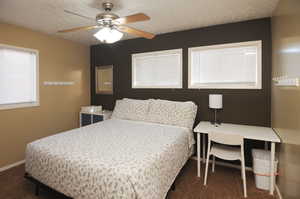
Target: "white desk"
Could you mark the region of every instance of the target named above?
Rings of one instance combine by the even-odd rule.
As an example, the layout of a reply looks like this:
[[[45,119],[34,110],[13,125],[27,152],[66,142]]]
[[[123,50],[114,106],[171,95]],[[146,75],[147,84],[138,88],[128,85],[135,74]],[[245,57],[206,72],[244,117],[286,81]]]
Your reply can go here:
[[[200,177],[200,145],[201,139],[200,134],[208,134],[211,132],[216,132],[240,135],[244,137],[245,139],[258,140],[267,142],[271,142],[271,169],[270,167],[271,173],[274,173],[275,148],[275,143],[281,143],[280,139],[277,135],[273,130],[272,128],[246,125],[239,125],[235,124],[223,123],[217,127],[209,122],[205,121],[201,121],[194,129],[194,132],[198,133],[197,134],[197,155],[198,167],[197,169],[198,173],[198,177]],[[273,196],[275,180],[274,175],[271,175],[270,180],[270,194],[272,194]],[[205,146],[203,143],[203,160],[205,160]]]

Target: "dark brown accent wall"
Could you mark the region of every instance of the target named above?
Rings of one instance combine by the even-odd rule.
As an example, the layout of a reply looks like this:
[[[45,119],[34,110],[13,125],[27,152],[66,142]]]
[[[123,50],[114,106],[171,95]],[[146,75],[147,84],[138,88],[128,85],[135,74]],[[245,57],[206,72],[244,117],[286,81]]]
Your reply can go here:
[[[113,109],[116,100],[124,97],[141,99],[156,98],[183,101],[190,100],[195,102],[198,106],[198,111],[196,123],[202,120],[209,120],[212,116],[213,111],[208,108],[208,94],[215,93],[223,94],[223,109],[219,114],[224,122],[265,126],[270,126],[270,97],[271,75],[271,33],[270,18],[264,18],[255,20],[213,26],[190,30],[157,35],[154,39],[150,40],[141,38],[121,41],[110,45],[103,44],[91,46],[91,103],[94,105],[101,105],[107,109]],[[191,47],[248,41],[253,41],[255,40],[262,40],[263,45],[262,52],[262,90],[210,89],[187,89],[188,82],[188,48]],[[136,53],[173,49],[179,48],[183,48],[183,89],[131,89],[131,54]],[[95,94],[95,66],[107,65],[114,64],[114,95],[103,95]],[[250,146],[257,145],[262,146],[262,143],[251,143]]]

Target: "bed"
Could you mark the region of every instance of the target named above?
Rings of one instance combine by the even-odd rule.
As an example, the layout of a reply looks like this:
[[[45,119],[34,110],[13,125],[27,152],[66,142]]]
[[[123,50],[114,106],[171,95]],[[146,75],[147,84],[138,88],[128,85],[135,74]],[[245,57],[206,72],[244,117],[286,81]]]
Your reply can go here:
[[[133,105],[129,105],[130,99],[122,99],[125,105],[129,110],[119,104],[119,110],[117,102],[112,119],[106,120],[102,122],[68,131],[61,133],[35,141],[27,145],[26,154],[26,172],[31,177],[55,190],[75,199],[93,199],[124,198],[129,199],[154,198],[158,199],[166,197],[167,193],[179,172],[193,152],[194,140],[191,128],[181,125],[171,125],[176,121],[172,115],[168,114],[171,119],[166,119],[162,122],[162,115],[158,116],[154,109],[153,103],[165,104],[160,101],[152,102],[148,99],[145,106],[145,100],[137,101],[132,99]],[[187,116],[180,114],[181,119]],[[131,116],[136,120],[129,119]],[[153,121],[160,120],[160,123]],[[154,118],[150,115],[154,113]],[[130,116],[127,114],[134,114]]]

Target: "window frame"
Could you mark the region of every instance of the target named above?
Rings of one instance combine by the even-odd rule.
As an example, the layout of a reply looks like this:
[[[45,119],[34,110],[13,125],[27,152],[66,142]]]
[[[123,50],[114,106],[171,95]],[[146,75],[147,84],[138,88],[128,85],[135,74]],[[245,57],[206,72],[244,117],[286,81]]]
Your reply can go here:
[[[182,89],[183,87],[183,76],[182,78],[183,72],[183,49],[181,48],[177,49],[166,50],[154,51],[150,52],[138,53],[132,54],[132,65],[131,69],[132,71],[131,76],[132,74],[131,83],[131,88],[134,89]],[[137,67],[136,64],[135,58],[151,56],[160,55],[170,55],[172,54],[178,54],[180,57],[179,63],[180,67],[180,72],[179,77],[180,75],[179,84],[180,85],[176,86],[169,85],[163,86],[138,86],[134,85],[136,68]]]
[[[35,49],[26,48],[9,45],[0,43],[0,47],[21,51],[33,53],[36,55],[36,59],[35,61],[36,65],[35,72],[35,84],[36,82],[35,88],[36,100],[32,102],[13,103],[9,104],[0,104],[0,111],[3,110],[13,109],[31,107],[35,107],[40,106],[39,86],[39,51]]]
[[[188,89],[258,89],[256,90],[262,89],[262,40],[258,40],[254,41],[250,41],[233,43],[221,44],[205,46],[195,47],[188,48]],[[257,59],[256,76],[256,82],[255,86],[244,83],[213,83],[203,84],[199,83],[193,84],[191,83],[192,61],[192,53],[195,52],[203,50],[214,49],[229,48],[234,47],[253,46],[255,45],[257,47],[258,51]]]

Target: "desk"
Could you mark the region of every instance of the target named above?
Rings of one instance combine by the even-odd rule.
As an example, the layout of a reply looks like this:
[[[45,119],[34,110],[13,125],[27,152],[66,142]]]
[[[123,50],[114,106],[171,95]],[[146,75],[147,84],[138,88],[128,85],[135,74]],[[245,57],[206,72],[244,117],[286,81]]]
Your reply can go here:
[[[281,143],[280,139],[277,135],[273,130],[272,128],[246,125],[239,125],[235,124],[223,123],[217,127],[209,122],[205,121],[201,121],[194,129],[194,132],[198,133],[197,134],[197,163],[198,161],[197,174],[199,178],[200,176],[200,169],[201,165],[200,160],[200,145],[201,139],[200,134],[209,134],[210,132],[234,134],[243,136],[245,139],[265,141],[266,142],[271,142],[271,160],[270,158],[271,164],[271,169],[270,167],[271,173],[274,173],[275,148],[275,143]],[[270,180],[270,194],[272,194],[273,196],[275,180],[274,175],[271,175]],[[205,158],[205,145],[203,144],[203,149],[204,155],[203,161]]]

